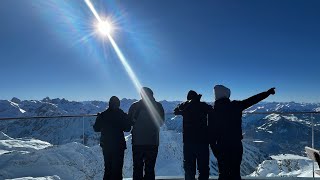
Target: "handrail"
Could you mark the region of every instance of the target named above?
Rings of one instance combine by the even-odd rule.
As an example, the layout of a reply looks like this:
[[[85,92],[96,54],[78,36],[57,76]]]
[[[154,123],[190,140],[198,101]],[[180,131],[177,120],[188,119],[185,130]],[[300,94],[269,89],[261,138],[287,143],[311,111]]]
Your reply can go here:
[[[18,120],[35,119],[45,119],[62,118],[66,118],[83,117],[93,117],[98,115],[96,114],[84,114],[82,115],[69,115],[53,116],[31,116],[27,117],[29,116],[23,117],[8,117],[0,118],[0,120]]]
[[[78,115],[69,115],[51,116],[36,116],[18,117],[6,117],[0,118],[0,121],[5,120],[18,120],[35,119],[46,119],[63,118],[67,118],[84,117],[94,117],[98,115],[96,114],[82,114]],[[283,115],[288,114],[320,114],[320,111],[309,111],[301,112],[297,111],[293,112],[282,112],[271,111],[267,112],[243,112],[243,114],[259,114],[263,115],[268,114],[278,114]],[[174,114],[172,113],[165,113],[168,114]]]

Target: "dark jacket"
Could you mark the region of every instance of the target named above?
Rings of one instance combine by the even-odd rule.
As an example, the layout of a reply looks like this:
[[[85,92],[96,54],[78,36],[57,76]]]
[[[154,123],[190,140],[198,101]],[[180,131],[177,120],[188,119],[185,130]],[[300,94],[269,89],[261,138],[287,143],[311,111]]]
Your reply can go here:
[[[188,101],[185,102],[179,105],[175,108],[174,113],[176,115],[182,115],[183,117],[183,142],[186,143],[199,144],[208,143],[207,126],[207,116],[209,111],[212,110],[212,106],[209,105],[204,102],[200,102],[200,96],[199,98]]]
[[[153,145],[158,146],[159,144],[159,136],[160,128],[164,123],[164,110],[161,104],[162,103],[157,102],[152,98],[149,99],[152,101],[150,101],[152,105],[155,112],[151,114],[149,109],[144,101],[145,100],[141,100],[132,104],[130,108],[128,113],[130,121],[132,121],[133,127],[131,132],[132,134],[132,144],[135,145]]]
[[[240,101],[230,101],[230,99],[226,98],[215,101],[214,108],[209,114],[208,118],[209,138],[210,144],[215,144],[216,142],[221,143],[227,143],[238,142],[243,139],[242,130],[242,112],[246,109],[268,97],[271,93],[265,92],[258,94],[247,99]]]
[[[126,113],[124,113],[120,108],[114,109],[109,108],[97,116],[95,124],[93,126],[95,132],[101,132],[100,144],[103,148],[107,148],[111,150],[113,150],[126,149],[126,144],[123,132],[129,132],[131,128],[131,126],[130,122]]]

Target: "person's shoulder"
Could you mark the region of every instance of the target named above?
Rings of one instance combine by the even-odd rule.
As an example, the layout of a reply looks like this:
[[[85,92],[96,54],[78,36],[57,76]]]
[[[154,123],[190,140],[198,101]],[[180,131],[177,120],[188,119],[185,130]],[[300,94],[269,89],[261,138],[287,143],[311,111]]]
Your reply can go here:
[[[156,101],[157,106],[158,105],[162,105],[161,106],[163,105],[158,101]]]
[[[117,111],[119,113],[123,113],[121,114],[125,113],[121,108],[118,108]]]
[[[235,100],[231,101],[232,106],[233,105],[236,105],[241,104],[241,101],[239,100]]]
[[[108,113],[109,112],[109,108],[108,108],[103,111],[97,114],[103,115]]]
[[[230,102],[230,106],[231,105],[233,109],[237,109],[240,110],[243,105],[242,101],[238,100],[234,100]]]
[[[201,105],[204,107],[208,108],[212,108],[212,105],[209,104],[205,102],[200,102],[200,106]]]
[[[138,106],[139,106],[139,105],[141,102],[141,100],[136,100],[138,101],[133,102],[131,106],[130,107],[130,108],[134,108]]]

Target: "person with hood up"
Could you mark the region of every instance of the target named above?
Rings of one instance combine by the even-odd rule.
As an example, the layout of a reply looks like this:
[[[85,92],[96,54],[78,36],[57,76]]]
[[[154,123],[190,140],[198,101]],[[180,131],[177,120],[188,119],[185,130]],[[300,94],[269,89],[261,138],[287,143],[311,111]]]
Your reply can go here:
[[[155,172],[154,170],[156,162],[158,152],[160,127],[164,124],[164,110],[161,104],[154,99],[153,95],[153,91],[149,88],[143,87],[140,94],[142,99],[132,104],[128,111],[129,118],[132,122],[133,126],[131,133],[132,133],[132,141],[133,163],[133,180],[155,180]]]
[[[216,157],[218,161],[219,175],[219,180],[241,180],[240,171],[240,167],[242,159],[243,151],[242,141],[243,137],[242,132],[242,114],[244,110],[261,101],[265,99],[270,95],[275,95],[275,88],[272,88],[265,92],[260,93],[247,99],[240,101],[231,101],[230,98],[231,93],[230,89],[222,85],[217,85],[214,87],[215,101],[213,110],[209,114],[208,118],[209,138],[209,142],[212,150]]]
[[[184,160],[185,180],[195,180],[196,170],[196,165],[198,168],[199,176],[198,180],[208,180],[209,176],[209,147],[207,131],[207,116],[209,111],[212,110],[212,106],[200,101],[202,94],[197,94],[194,90],[189,90],[187,97],[187,101],[177,106],[174,111],[175,115],[183,115],[183,140],[184,146],[183,148]]]
[[[120,108],[120,100],[116,96],[112,96],[109,101],[109,108],[101,113],[98,113],[95,123],[93,126],[95,132],[101,132],[100,145],[102,148],[104,158],[104,162],[105,170],[103,180],[122,180],[122,171],[124,159],[124,152],[126,148],[126,144],[123,132],[129,132],[131,128],[131,125],[129,120],[127,114],[123,112]]]

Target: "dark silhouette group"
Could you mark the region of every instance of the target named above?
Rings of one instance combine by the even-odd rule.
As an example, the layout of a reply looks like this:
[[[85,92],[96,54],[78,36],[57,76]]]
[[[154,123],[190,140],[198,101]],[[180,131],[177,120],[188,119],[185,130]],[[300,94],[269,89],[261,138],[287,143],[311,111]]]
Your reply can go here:
[[[231,90],[222,85],[215,85],[214,90],[215,98],[214,107],[200,100],[202,95],[192,90],[188,92],[186,101],[178,105],[174,110],[174,114],[183,116],[183,145],[185,180],[195,180],[196,170],[198,170],[199,180],[209,180],[209,145],[218,162],[219,176],[219,180],[241,180],[240,172],[243,150],[242,141],[243,137],[242,132],[242,114],[244,110],[268,97],[270,95],[275,94],[275,87],[244,100],[240,101],[230,101]],[[164,110],[161,104],[155,100],[151,89],[144,86],[141,90],[141,99],[130,106],[128,114],[124,113],[120,108],[120,100],[113,95],[110,99],[108,109],[101,113],[98,113],[96,121],[93,127],[96,132],[101,132],[100,145],[103,151],[105,170],[103,180],[118,180],[122,179],[122,171],[126,146],[123,132],[128,132],[131,130],[132,137],[133,171],[133,180],[155,180],[155,166],[158,153],[160,128],[164,123]]]

